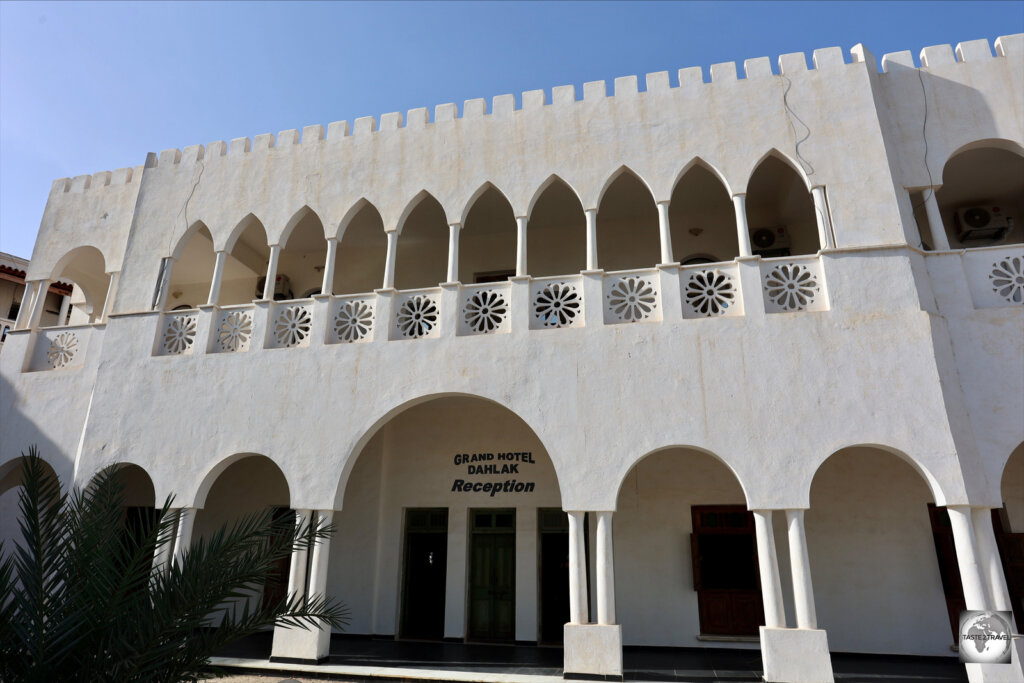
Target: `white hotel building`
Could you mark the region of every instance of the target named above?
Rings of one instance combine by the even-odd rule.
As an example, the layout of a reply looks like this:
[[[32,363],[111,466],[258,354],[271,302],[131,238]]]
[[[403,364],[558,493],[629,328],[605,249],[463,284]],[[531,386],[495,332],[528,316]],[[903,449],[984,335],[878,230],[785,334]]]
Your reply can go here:
[[[169,496],[188,511],[177,531],[176,550],[240,513],[268,506],[333,520],[339,531],[307,557],[292,557],[291,589],[337,596],[352,608],[349,633],[412,639],[563,644],[566,678],[620,678],[622,646],[760,648],[768,681],[831,681],[830,651],[955,657],[952,621],[962,608],[1014,610],[1020,631],[1024,601],[1024,34],[924,48],[918,68],[909,50],[876,58],[862,46],[767,58],[617,79],[436,107],[149,154],[141,166],[54,182],[26,277],[30,289],[0,354],[0,512],[5,536],[13,533],[19,458],[34,443],[65,485],[83,485],[102,467],[122,467],[131,507],[151,508]],[[278,630],[272,658],[315,662],[327,655],[328,632]],[[56,281],[76,285],[67,325],[47,326],[43,293]],[[970,680],[1022,680],[1018,640],[1014,666],[968,665]]]

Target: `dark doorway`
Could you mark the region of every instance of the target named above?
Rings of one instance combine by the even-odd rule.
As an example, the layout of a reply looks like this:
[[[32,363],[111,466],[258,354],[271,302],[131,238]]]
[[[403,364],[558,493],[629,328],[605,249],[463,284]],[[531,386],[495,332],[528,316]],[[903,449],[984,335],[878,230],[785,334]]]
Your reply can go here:
[[[760,590],[753,514],[741,506],[693,506],[691,510],[693,526],[691,541],[694,589],[697,593],[701,633],[707,635],[740,636],[757,636],[764,619],[762,595]]]
[[[403,592],[400,633],[403,638],[442,640],[444,633],[448,531],[448,510],[443,508],[407,509],[406,516]]]
[[[1024,630],[1024,533],[1012,533],[1008,519],[1005,505],[1002,509],[992,511],[994,530],[1010,597],[1012,608],[1018,631]]]
[[[543,643],[561,643],[563,639],[563,625],[569,621],[569,592],[568,588],[569,558],[568,515],[560,509],[554,508],[538,510],[538,520],[540,555],[540,630],[539,641]]]
[[[515,622],[515,509],[510,509],[471,510],[472,527],[471,532],[469,604],[469,622],[468,637],[473,640],[514,642]]]

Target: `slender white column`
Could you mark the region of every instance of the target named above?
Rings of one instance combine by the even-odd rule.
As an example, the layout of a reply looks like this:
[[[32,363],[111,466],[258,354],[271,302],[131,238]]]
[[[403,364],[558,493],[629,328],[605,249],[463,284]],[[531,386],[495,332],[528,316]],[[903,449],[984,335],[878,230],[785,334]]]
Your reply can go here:
[[[804,509],[787,509],[786,513],[790,559],[795,608],[798,628],[807,629],[817,629],[815,608],[804,521]]]
[[[982,574],[986,581],[990,603],[993,609],[1001,611],[1012,611],[1012,606],[1000,556],[994,533],[991,514],[991,510],[987,508],[973,508],[972,513],[972,521],[977,542],[979,560]]]
[[[449,241],[448,258],[447,277],[446,282],[457,282],[459,277],[458,267],[459,253],[459,235],[462,225],[455,223],[449,225]]]
[[[212,282],[207,304],[210,305],[216,305],[219,299],[220,291],[223,277],[223,273],[228,253],[224,251],[217,251],[216,258]]]
[[[395,267],[397,252],[397,239],[398,235],[396,231],[387,232],[387,251],[383,283],[382,289],[394,289]]]
[[[321,294],[330,296],[333,295],[333,289],[338,240],[332,237],[327,239],[327,248]]]
[[[38,282],[30,316],[28,321],[27,328],[34,329],[38,327],[45,306],[45,302],[51,282],[50,280],[42,280]]]
[[[817,226],[819,237],[819,244],[821,249],[832,248],[835,246],[832,239],[831,229],[824,186],[817,186],[812,188],[812,194],[815,210]]]
[[[597,560],[597,611],[599,624],[610,625],[615,623],[614,566],[612,523],[612,512],[608,511],[597,512],[597,536],[596,540]]]
[[[281,249],[279,245],[270,245],[270,254],[267,269],[265,284],[262,298],[265,300],[274,300],[274,295],[276,286],[276,282],[279,258]]]
[[[62,326],[67,324],[66,322],[70,307],[71,297],[67,295],[62,297],[60,309],[58,315],[58,322],[57,324]]]
[[[772,517],[773,510],[754,510],[755,528],[758,553],[758,563],[763,597],[766,626],[770,628],[786,628],[781,588],[781,584],[775,544]]]
[[[308,595],[311,600],[316,596],[323,596],[326,591],[326,587],[329,551],[330,547],[330,538],[326,537],[317,541],[312,550],[311,567],[310,571]],[[313,513],[317,518],[321,527],[331,523],[333,516],[333,510],[318,510]]]
[[[981,610],[989,608],[984,582],[978,560],[976,542],[971,515],[971,508],[967,506],[949,506],[947,507],[954,538],[954,542],[967,610]]]
[[[527,217],[516,217],[517,227],[516,277],[526,276],[528,274],[527,263]]]
[[[738,245],[741,257],[748,257],[752,255],[749,231],[745,205],[745,194],[737,194],[732,197],[734,206]]]
[[[98,322],[106,322],[108,316],[113,306],[113,301],[116,295],[120,272],[113,272],[108,274],[108,288],[104,302],[103,310]]]
[[[306,587],[305,583],[306,579],[307,558],[308,552],[306,546],[300,544],[295,547],[292,552],[289,570],[288,589],[289,600],[305,596]],[[305,527],[308,531],[308,526],[312,513],[311,509],[296,509],[295,514],[295,528],[300,531]]]
[[[930,233],[932,238],[934,251],[946,251],[950,250],[950,246],[936,197],[936,192],[938,188],[926,188],[923,190],[926,214],[928,219]]]
[[[39,282],[33,281],[27,283],[22,298],[14,328],[15,330],[22,329],[26,326],[34,304],[36,294],[38,290]]]
[[[590,209],[585,211],[586,227],[586,266],[587,270],[596,270],[598,266],[597,241],[597,209]]]
[[[190,547],[192,536],[196,512],[195,508],[181,508],[179,516],[174,544],[174,555],[173,560],[176,566],[180,566],[185,552]]]
[[[669,201],[664,201],[657,204],[659,219],[659,229],[661,256],[661,264],[674,263],[673,247],[672,249],[669,215]]]
[[[583,512],[574,511],[568,513],[569,531],[569,582],[570,624],[587,624],[586,611],[586,597],[587,591],[586,580],[584,534]]]

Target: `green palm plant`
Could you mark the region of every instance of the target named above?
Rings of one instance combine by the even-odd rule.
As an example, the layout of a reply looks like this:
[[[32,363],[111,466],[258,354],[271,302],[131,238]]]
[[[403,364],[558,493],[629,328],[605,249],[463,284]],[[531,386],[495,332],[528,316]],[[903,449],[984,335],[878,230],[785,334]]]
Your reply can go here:
[[[275,580],[277,564],[299,546],[308,549],[334,531],[330,526],[312,524],[299,529],[290,519],[275,519],[271,512],[249,515],[192,544],[178,563],[154,568],[154,555],[170,542],[178,515],[169,498],[157,512],[156,521],[131,533],[125,514],[123,486],[113,470],[101,471],[85,490],[65,494],[33,448],[23,459],[23,487],[18,498],[22,541],[10,549],[0,544],[0,681],[154,681],[191,681],[222,674],[208,659],[227,644],[275,624],[297,628],[342,627],[348,622],[348,611],[339,601],[322,597],[287,596],[277,600],[253,600],[261,587]]]

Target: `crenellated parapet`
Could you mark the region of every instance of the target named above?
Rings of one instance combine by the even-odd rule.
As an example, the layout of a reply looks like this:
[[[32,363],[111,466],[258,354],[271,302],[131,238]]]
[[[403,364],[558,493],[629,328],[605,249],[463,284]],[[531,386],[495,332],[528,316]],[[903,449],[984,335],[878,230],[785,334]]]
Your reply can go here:
[[[28,281],[53,277],[55,270],[70,251],[94,248],[102,254],[106,272],[120,272],[141,184],[142,166],[134,168],[130,167],[55,180],[52,185],[27,275]]]

